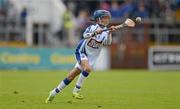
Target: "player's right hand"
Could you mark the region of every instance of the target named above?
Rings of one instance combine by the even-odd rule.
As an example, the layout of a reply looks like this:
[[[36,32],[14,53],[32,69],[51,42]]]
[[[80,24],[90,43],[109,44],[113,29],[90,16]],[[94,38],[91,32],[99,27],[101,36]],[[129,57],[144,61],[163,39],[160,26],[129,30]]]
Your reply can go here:
[[[98,29],[94,32],[97,34],[100,34],[104,31],[102,29]]]
[[[95,35],[100,34],[104,31],[101,29],[97,29],[97,30],[93,32],[92,36],[97,36]]]

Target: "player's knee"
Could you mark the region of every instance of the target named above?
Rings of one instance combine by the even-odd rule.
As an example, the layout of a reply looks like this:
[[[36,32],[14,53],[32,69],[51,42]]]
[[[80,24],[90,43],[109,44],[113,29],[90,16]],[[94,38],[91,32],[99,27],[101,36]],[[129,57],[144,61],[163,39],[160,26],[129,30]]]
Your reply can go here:
[[[75,76],[76,75],[68,75],[67,79],[71,81],[74,80]]]
[[[84,70],[85,71],[90,73],[92,71],[91,67],[85,67]]]
[[[71,81],[77,76],[76,72],[72,71],[68,74],[68,77],[67,75],[68,80],[72,80]]]

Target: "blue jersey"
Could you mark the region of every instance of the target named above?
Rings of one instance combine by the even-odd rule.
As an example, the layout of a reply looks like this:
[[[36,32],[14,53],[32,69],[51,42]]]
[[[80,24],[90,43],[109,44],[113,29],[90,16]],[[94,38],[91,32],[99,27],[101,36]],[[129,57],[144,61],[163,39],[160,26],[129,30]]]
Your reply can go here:
[[[101,50],[104,45],[110,45],[112,41],[112,38],[110,33],[108,32],[110,31],[105,31],[100,34],[94,35],[92,35],[94,31],[98,30],[96,29],[105,29],[108,27],[103,27],[103,28],[98,24],[94,24],[96,25],[92,25],[87,28],[83,34],[83,39],[81,39],[76,49],[76,57],[78,61],[82,56],[82,59],[84,55],[88,57],[94,57],[96,59],[100,53]]]

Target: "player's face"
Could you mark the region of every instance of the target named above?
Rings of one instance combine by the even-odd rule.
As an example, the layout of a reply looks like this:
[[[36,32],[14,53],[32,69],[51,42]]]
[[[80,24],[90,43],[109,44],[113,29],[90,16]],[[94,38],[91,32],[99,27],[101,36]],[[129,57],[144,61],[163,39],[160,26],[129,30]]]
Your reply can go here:
[[[101,17],[101,24],[105,26],[107,26],[110,22],[110,17],[108,16],[105,16]]]

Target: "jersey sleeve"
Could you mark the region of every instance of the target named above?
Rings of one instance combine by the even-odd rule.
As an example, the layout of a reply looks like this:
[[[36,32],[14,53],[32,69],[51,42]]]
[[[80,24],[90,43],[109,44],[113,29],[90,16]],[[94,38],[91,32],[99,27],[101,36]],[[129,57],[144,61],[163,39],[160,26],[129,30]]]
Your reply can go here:
[[[88,27],[87,27],[84,33],[83,34],[83,38],[85,38],[86,39],[94,36],[94,32],[97,28],[93,25],[92,25]]]
[[[112,34],[108,32],[108,34],[105,38],[103,42],[103,45],[111,45],[112,41]]]

